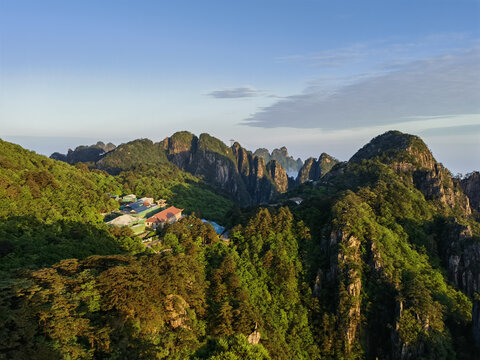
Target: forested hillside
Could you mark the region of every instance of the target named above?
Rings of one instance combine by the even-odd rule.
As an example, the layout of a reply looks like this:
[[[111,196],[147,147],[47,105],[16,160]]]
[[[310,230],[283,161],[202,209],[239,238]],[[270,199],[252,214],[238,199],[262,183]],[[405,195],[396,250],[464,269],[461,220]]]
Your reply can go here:
[[[0,255],[3,259],[0,263],[0,271],[18,267],[28,266],[35,267],[49,265],[64,258],[75,257],[81,258],[95,254],[113,254],[131,251],[145,251],[139,240],[127,231],[116,232],[104,226],[102,214],[118,208],[118,204],[106,194],[124,194],[134,192],[138,195],[165,199],[169,202],[185,209],[187,213],[196,213],[213,220],[222,221],[234,203],[216,194],[199,179],[172,166],[152,168],[144,167],[134,171],[121,172],[118,176],[112,176],[103,171],[88,168],[85,164],[79,163],[75,166],[53,160],[24,149],[17,145],[0,140]]]
[[[370,141],[347,162],[336,164],[315,181],[299,185],[282,197],[302,196],[302,203],[286,202],[288,206],[232,207],[218,214],[229,228],[228,238],[219,237],[210,225],[191,215],[157,232],[160,240],[154,248],[146,248],[126,231],[109,231],[97,218],[99,212],[114,204],[103,194],[107,191],[134,192],[141,195],[161,194],[173,202],[192,199],[192,207],[210,202],[226,209],[232,203],[212,191],[201,179],[169,165],[139,164],[121,170],[114,176],[81,165],[73,166],[50,160],[3,141],[0,154],[2,194],[2,270],[5,275],[0,293],[0,359],[426,359],[477,359],[480,352],[480,214],[469,204],[474,190],[473,180],[461,183],[436,161],[420,137],[390,131]],[[192,166],[190,155],[182,146],[191,146],[194,137],[182,132],[179,139],[169,139],[166,156]],[[230,152],[205,135],[197,147],[247,162],[255,159],[238,146]],[[78,195],[89,199],[90,208],[82,201],[55,206],[57,197],[70,200]],[[50,175],[29,176],[32,171]]]

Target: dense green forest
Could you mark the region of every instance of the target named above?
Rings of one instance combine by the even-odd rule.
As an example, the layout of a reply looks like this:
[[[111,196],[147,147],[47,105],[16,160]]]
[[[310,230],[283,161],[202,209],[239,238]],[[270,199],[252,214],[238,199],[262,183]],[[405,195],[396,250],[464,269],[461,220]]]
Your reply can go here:
[[[17,145],[0,140],[0,255],[3,259],[0,263],[0,271],[16,268],[46,266],[68,257],[83,258],[90,255],[116,254],[133,249],[144,251],[139,239],[126,229],[120,232],[103,225],[103,214],[118,208],[119,204],[106,194],[125,194],[133,192],[139,196],[146,196],[166,199],[170,204],[184,208],[187,214],[193,213],[217,221],[222,221],[234,203],[224,197],[216,194],[199,178],[184,172],[171,165],[153,168],[143,165],[136,169],[123,171],[114,177],[101,170],[88,168],[87,164],[79,163],[74,166],[47,158],[24,149]]]
[[[113,160],[118,171],[113,175],[80,163],[75,166],[45,158],[9,143],[0,142],[0,270],[2,274],[0,297],[0,359],[456,359],[475,359],[479,351],[477,333],[480,327],[479,294],[480,232],[479,214],[471,208],[457,181],[435,160],[421,138],[390,131],[372,140],[347,163],[338,163],[318,181],[298,185],[277,201],[299,195],[305,200],[299,205],[287,200],[284,205],[240,208],[197,176],[185,172],[162,160],[152,159],[150,163],[121,165],[122,158]],[[131,193],[143,196],[162,197],[192,214],[158,232],[160,243],[149,249],[127,229],[107,228],[99,215],[118,206],[106,193]],[[213,219],[230,228],[228,238],[220,238],[209,224],[203,223],[198,217]]]

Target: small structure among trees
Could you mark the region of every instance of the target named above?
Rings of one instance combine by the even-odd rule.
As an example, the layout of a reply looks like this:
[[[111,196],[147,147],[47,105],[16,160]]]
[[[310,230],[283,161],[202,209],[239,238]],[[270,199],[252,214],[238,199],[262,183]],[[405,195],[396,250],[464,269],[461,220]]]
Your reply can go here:
[[[146,220],[146,226],[156,229],[160,226],[161,228],[167,223],[174,223],[182,217],[182,213],[183,209],[179,209],[173,206],[172,206],[154,215]]]

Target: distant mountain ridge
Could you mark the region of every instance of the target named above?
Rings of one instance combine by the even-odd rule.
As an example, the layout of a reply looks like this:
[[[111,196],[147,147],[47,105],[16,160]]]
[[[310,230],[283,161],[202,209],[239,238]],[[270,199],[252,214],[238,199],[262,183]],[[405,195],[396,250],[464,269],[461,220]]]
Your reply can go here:
[[[53,153],[50,157],[55,160],[58,160],[73,164],[80,162],[96,162],[101,159],[104,154],[115,149],[117,147],[112,143],[105,144],[101,141],[98,141],[96,144],[88,146],[78,146],[73,150],[69,149],[66,155],[58,152]]]
[[[246,206],[268,202],[288,189],[288,179],[285,171],[281,164],[275,161],[267,167],[265,160],[242,147],[237,142],[230,148],[220,140],[205,133],[198,136],[186,131],[182,131],[174,134],[157,143],[147,139],[138,139],[118,146],[107,152],[105,148],[98,145],[78,147],[65,156],[57,153],[52,154],[51,158],[72,163],[81,161],[94,163],[95,167],[113,174],[117,174],[122,171],[134,169],[138,166],[168,167],[175,166],[194,175],[200,175],[209,183],[218,187],[228,194],[240,204]]]
[[[298,172],[303,165],[303,161],[299,158],[295,159],[288,154],[288,149],[284,145],[283,147],[274,149],[271,154],[266,148],[260,148],[255,151],[253,155],[259,156],[263,158],[267,164],[272,160],[276,160],[283,167],[287,173],[296,178]]]

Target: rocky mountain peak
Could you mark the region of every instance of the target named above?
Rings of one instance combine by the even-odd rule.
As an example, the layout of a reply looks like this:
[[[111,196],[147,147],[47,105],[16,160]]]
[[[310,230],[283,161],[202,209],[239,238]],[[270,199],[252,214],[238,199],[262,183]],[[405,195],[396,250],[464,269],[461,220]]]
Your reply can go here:
[[[296,177],[298,172],[303,165],[302,161],[299,157],[296,161],[292,156],[290,156],[286,147],[282,146],[283,147],[274,149],[271,154],[266,148],[260,148],[255,151],[254,154],[256,156],[262,157],[265,161],[267,163],[272,160],[275,160],[281,164],[282,166],[290,176]]]
[[[408,163],[417,167],[423,167],[431,169],[436,162],[430,151],[422,139],[417,136],[403,133],[399,131],[389,131],[374,138],[353,155],[349,161],[354,162],[359,162],[370,159],[379,158],[382,162],[387,163],[397,162]]]
[[[303,166],[299,171],[297,178],[297,183],[304,183],[308,181],[317,181],[330,171],[339,161],[333,157],[323,152],[318,159],[312,157],[306,160]]]
[[[377,160],[391,167],[411,179],[416,188],[421,191],[427,200],[435,200],[439,202],[439,205],[445,209],[457,209],[465,215],[469,215],[471,211],[469,200],[464,194],[459,185],[453,181],[450,173],[441,163],[437,163],[431,152],[420,137],[408,134],[397,131],[389,131],[374,138],[349,159],[353,163],[358,163],[364,160]]]

